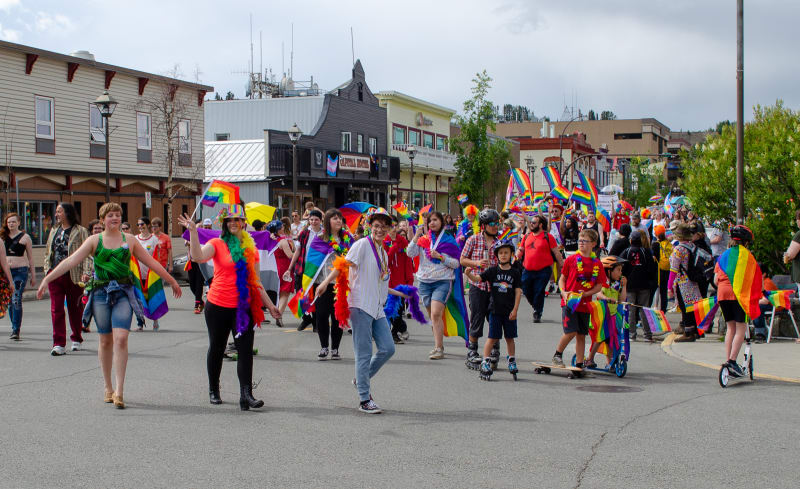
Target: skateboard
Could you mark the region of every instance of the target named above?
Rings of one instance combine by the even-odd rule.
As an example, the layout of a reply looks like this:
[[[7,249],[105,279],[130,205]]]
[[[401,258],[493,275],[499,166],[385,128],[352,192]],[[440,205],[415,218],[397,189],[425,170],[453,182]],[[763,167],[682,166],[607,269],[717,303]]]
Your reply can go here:
[[[545,373],[550,374],[552,369],[559,370],[568,372],[567,378],[571,379],[584,377],[586,374],[585,370],[575,367],[568,366],[562,367],[556,366],[551,363],[545,364],[547,363],[531,362],[535,367],[534,371],[538,374]]]
[[[613,361],[611,365],[604,368],[596,367],[584,367],[584,370],[606,374],[613,374],[620,378],[624,377],[627,372],[627,360],[623,353],[619,358]],[[576,362],[576,357],[573,353],[571,364],[573,367]]]

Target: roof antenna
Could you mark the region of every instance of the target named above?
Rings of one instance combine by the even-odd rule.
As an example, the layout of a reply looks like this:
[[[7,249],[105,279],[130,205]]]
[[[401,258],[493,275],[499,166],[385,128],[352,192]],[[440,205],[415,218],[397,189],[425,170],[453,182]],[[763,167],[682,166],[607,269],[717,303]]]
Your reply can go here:
[[[354,49],[354,38],[352,25],[350,29],[351,37],[351,48],[352,58],[352,62],[353,66],[355,64]]]
[[[293,77],[293,23],[291,23],[291,42],[290,63],[290,67],[289,78]]]

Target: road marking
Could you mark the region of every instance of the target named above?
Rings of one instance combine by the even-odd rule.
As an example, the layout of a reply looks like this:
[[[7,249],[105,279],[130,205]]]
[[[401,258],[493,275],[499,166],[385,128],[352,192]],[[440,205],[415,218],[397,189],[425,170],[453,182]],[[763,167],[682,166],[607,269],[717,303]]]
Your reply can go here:
[[[707,363],[690,360],[685,358],[672,350],[672,345],[678,336],[676,333],[671,333],[662,341],[661,346],[662,350],[668,355],[684,362],[718,371],[721,365],[712,365]],[[800,379],[788,377],[777,376],[769,374],[755,373],[753,377],[764,379],[793,383],[800,383]]]

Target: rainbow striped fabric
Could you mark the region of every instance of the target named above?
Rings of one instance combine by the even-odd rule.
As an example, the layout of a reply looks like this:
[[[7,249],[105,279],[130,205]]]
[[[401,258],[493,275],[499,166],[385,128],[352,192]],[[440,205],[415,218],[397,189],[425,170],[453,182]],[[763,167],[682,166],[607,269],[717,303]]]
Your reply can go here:
[[[774,291],[764,291],[764,295],[774,307],[790,310],[791,308],[791,297],[795,292],[791,290],[776,290]]]
[[[329,153],[327,156],[326,173],[328,174],[326,175],[335,177],[338,169],[338,164],[339,156],[337,153],[333,159]]]
[[[674,210],[671,203],[671,193],[672,192],[668,193],[665,199],[663,207],[665,211],[669,216],[673,215]]]
[[[595,214],[598,221],[603,226],[604,232],[609,233],[611,230],[611,218],[607,211],[603,208],[598,206]]]
[[[591,207],[596,209],[599,196],[598,190],[593,181],[581,172],[577,171],[578,176],[580,181],[581,187],[591,195],[592,203]]]
[[[290,300],[287,304],[287,306],[296,318],[300,319],[311,309],[310,302],[309,298],[305,297],[302,290],[298,290]]]
[[[514,182],[519,193],[524,198],[522,199],[530,205],[532,196],[532,187],[527,173],[519,168],[513,168],[508,171],[511,176],[511,178]]]
[[[703,331],[707,331],[711,325],[718,309],[718,302],[716,296],[711,296],[695,303],[691,304],[686,307],[687,312],[693,312],[698,329]]]
[[[649,202],[652,203],[656,203],[660,202],[663,198],[660,194],[657,194],[649,198]]]
[[[508,241],[518,237],[520,233],[516,230],[511,228],[507,228],[497,239],[501,242]]]
[[[593,344],[598,343],[602,343],[597,351],[602,354],[608,354],[610,344],[612,351],[619,349],[619,339],[616,326],[616,316],[609,311],[607,302],[601,300],[597,301],[593,301],[588,304],[590,311],[590,330],[589,334]],[[607,344],[602,342],[608,341]]]
[[[663,311],[650,308],[642,307],[642,320],[647,322],[651,333],[655,334],[672,331]]]
[[[312,241],[308,247],[304,267],[302,278],[302,291],[304,296],[308,295],[311,286],[319,273],[321,272],[322,266],[326,258],[333,250],[330,245],[314,234]]]
[[[719,258],[718,265],[724,272],[730,281],[734,292],[740,305],[747,315],[752,319],[759,317],[761,313],[758,302],[762,294],[762,273],[754,257],[747,248],[740,245],[728,249]]]
[[[594,209],[595,205],[589,192],[581,188],[575,187],[572,192],[570,196],[570,200],[579,203],[588,207],[589,208]]]
[[[146,280],[142,280],[140,268],[138,261],[132,255],[130,267],[135,278],[134,283],[134,290],[137,297],[142,304],[145,317],[152,320],[157,320],[166,314],[169,311],[164,291],[162,279],[150,268]]]
[[[514,205],[515,198],[513,196],[514,190],[514,186],[513,179],[509,178],[508,186],[507,186],[504,210],[507,210],[509,207]]]
[[[545,178],[549,185],[551,195],[561,200],[568,201],[570,197],[570,193],[568,189],[562,185],[561,178],[555,167],[550,166],[546,166],[541,169]]]
[[[453,285],[453,289],[443,311],[444,331],[444,336],[459,336],[468,341],[469,323],[469,317],[464,298],[463,272],[460,266],[455,272],[455,279]],[[454,237],[445,232],[435,249],[440,253],[460,260],[460,248]]]
[[[411,216],[408,210],[406,203],[401,201],[393,205],[392,207],[398,214],[401,218],[405,219],[409,219]]]
[[[366,202],[351,202],[340,207],[339,210],[344,218],[346,224],[352,234],[355,234],[359,225],[362,221],[364,216],[369,209],[377,207]]]
[[[233,184],[219,180],[213,180],[207,188],[201,200],[203,205],[213,207],[218,203],[230,205],[234,205],[239,204],[240,200],[239,193],[239,187]]]
[[[422,226],[424,223],[424,215],[425,213],[429,213],[432,209],[432,204],[429,204],[420,209],[419,213],[418,226]]]
[[[458,199],[459,204],[464,205],[468,201],[468,197],[467,194],[461,194],[457,196],[457,201]]]
[[[581,302],[582,294],[581,292],[569,292],[568,297],[566,301],[566,305],[573,314]]]

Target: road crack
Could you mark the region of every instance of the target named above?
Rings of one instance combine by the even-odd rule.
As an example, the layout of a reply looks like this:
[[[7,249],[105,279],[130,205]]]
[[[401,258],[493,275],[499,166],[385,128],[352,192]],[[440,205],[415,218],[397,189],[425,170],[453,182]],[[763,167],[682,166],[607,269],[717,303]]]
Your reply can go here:
[[[589,457],[584,463],[579,472],[577,476],[577,483],[574,487],[574,489],[579,489],[581,485],[586,471],[596,455],[601,444],[602,444],[609,432],[608,430],[603,432],[597,441],[592,445],[591,450],[591,454]]]

